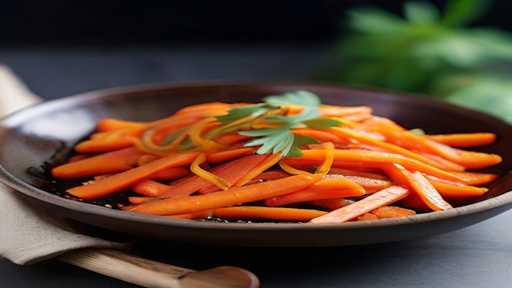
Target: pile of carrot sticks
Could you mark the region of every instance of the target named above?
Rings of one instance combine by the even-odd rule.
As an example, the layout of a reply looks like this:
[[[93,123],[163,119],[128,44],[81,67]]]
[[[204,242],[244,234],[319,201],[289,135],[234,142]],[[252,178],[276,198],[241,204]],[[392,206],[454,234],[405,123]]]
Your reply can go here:
[[[237,125],[222,123],[218,117],[232,113],[235,109],[255,104],[245,103],[232,104],[213,102],[185,107],[166,118],[151,122],[136,122],[107,118],[99,121],[93,134],[86,140],[75,145],[75,154],[68,162],[52,169],[52,175],[59,180],[83,179],[83,185],[71,188],[65,192],[84,201],[92,201],[105,198],[121,192],[129,192],[129,204],[123,210],[171,218],[194,219],[220,218],[228,220],[250,220],[280,222],[338,223],[413,216],[417,213],[451,209],[454,204],[478,198],[487,192],[486,186],[498,176],[474,171],[501,163],[501,156],[461,149],[495,143],[496,136],[491,133],[476,133],[429,135],[417,130],[408,130],[389,119],[373,115],[371,107],[319,105],[318,109],[320,117],[340,123],[326,127],[312,128],[306,125],[289,126],[289,134],[314,139],[316,143],[297,143],[300,155],[289,156],[284,153],[260,153],[259,145],[246,145],[256,137],[241,132],[262,129],[282,129],[274,123],[254,114],[235,120]],[[304,107],[284,104],[274,111],[284,118],[302,114]]]

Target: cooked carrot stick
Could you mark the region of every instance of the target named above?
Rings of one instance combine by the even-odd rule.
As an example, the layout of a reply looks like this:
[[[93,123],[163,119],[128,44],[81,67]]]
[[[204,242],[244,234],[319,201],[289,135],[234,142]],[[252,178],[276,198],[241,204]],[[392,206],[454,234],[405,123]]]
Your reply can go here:
[[[225,180],[230,188],[234,185],[243,177],[263,161],[268,155],[250,155],[221,165],[212,169],[211,173]],[[195,192],[208,193],[219,190],[219,188],[206,180],[196,175],[194,175],[167,186],[165,190],[160,191],[159,196],[165,197],[166,196],[189,195]]]
[[[325,176],[325,178],[336,178],[339,176],[341,176],[360,185],[361,186],[365,189],[366,193],[372,193],[386,188],[392,185],[390,181],[371,178],[359,176],[349,176],[351,175],[346,176],[339,174],[338,175],[334,174],[330,174]]]
[[[216,190],[221,189],[226,190],[230,187],[230,183],[229,183],[224,179],[213,173],[201,167],[200,165],[206,162],[206,157],[205,153],[200,153],[197,157],[192,163],[190,167],[191,172],[202,179],[216,186]]]
[[[378,167],[382,164],[387,163],[398,163],[412,170],[416,170],[444,179],[459,181],[464,181],[463,179],[452,172],[445,171],[425,163],[396,154],[381,152],[361,150],[334,150],[334,157],[335,160],[333,166],[338,167],[337,161],[341,162],[340,166],[346,165],[346,162],[356,162],[371,167]],[[318,165],[323,159],[324,150],[302,150],[303,155],[299,157],[294,157],[286,158],[285,162],[292,165],[299,164],[314,164]]]
[[[467,147],[482,146],[491,144],[495,142],[496,136],[494,133],[463,133],[459,134],[449,134],[429,135],[425,136],[429,139],[440,143],[454,147]]]
[[[376,215],[369,212],[364,214],[363,214],[357,217],[356,220],[359,221],[366,221],[377,220],[379,219]]]
[[[224,219],[231,220],[245,219],[248,220],[264,220],[287,221],[297,221],[299,222],[308,221],[312,219],[326,214],[327,212],[318,210],[310,209],[287,208],[277,207],[246,206],[239,206],[237,207],[218,208],[211,211],[212,216]]]
[[[391,218],[396,218],[412,216],[416,214],[417,213],[413,210],[407,209],[395,206],[382,206],[370,212],[375,215],[380,219]]]
[[[386,168],[392,178],[399,183],[409,188],[416,193],[427,206],[434,211],[446,210],[453,207],[447,202],[446,202],[432,184],[419,172],[410,173],[410,172],[400,165],[396,164],[391,164]]]
[[[498,176],[495,174],[486,173],[472,172],[451,172],[455,175],[461,179],[462,179],[462,183],[466,184],[467,185],[472,185],[476,186],[489,184],[490,183],[495,180]]]
[[[453,208],[448,202],[446,202],[435,188],[420,172],[415,172],[410,175],[412,181],[411,184],[412,188],[416,191],[428,207],[435,211],[445,210]]]
[[[212,212],[211,210],[207,210],[205,211],[201,211],[197,212],[180,214],[164,216],[165,217],[173,219],[186,219],[190,220],[197,219],[204,219],[208,218],[212,216]]]
[[[333,199],[326,199],[310,201],[308,204],[325,209],[329,211],[332,211],[348,205],[353,203],[353,201],[344,199],[345,198],[337,198]]]
[[[243,148],[239,148],[235,149],[216,152],[211,153],[207,155],[207,161],[210,163],[217,163],[224,162],[245,156],[253,154],[257,149],[258,148],[249,147],[245,147]]]
[[[360,106],[346,107],[340,106],[326,105],[322,105],[320,109],[320,114],[324,116],[345,116],[353,114],[371,114],[372,112],[372,108],[365,106]]]
[[[272,170],[270,171],[266,171],[255,177],[254,179],[264,180],[266,181],[270,180],[274,180],[290,176],[286,173],[282,171],[276,170]]]
[[[180,115],[182,114],[187,115],[191,113],[210,111],[226,111],[231,108],[234,107],[238,106],[242,106],[244,105],[235,104],[231,104],[219,102],[211,102],[209,103],[205,103],[187,106],[177,111],[176,114]]]
[[[407,189],[397,186],[392,186],[375,193],[350,205],[340,208],[320,217],[311,220],[310,223],[323,224],[328,224],[342,223],[350,220],[383,206],[385,206],[398,201],[405,197],[410,193]]]
[[[456,163],[462,165],[467,168],[483,168],[498,164],[502,161],[501,157],[499,155],[474,152],[460,150],[434,141],[422,136],[416,135],[407,131],[400,130],[392,125],[387,125],[378,129],[380,133],[386,136],[387,141],[394,143],[397,145],[404,147],[438,155],[448,160]]]
[[[156,199],[152,197],[146,197],[134,196],[130,196],[129,198],[128,196],[128,201],[132,204],[136,205],[141,204],[148,201],[152,201]]]
[[[153,180],[145,179],[147,180],[143,180],[135,185],[134,186],[132,190],[136,193],[143,196],[154,197],[156,197],[160,195],[164,192],[169,188],[169,186],[158,182]]]
[[[96,126],[97,131],[104,132],[125,129],[127,128],[132,129],[139,129],[144,128],[146,127],[148,123],[140,122],[127,121],[118,119],[109,118],[106,118],[99,120]]]
[[[451,161],[445,159],[439,156],[428,153],[422,152],[418,152],[418,154],[420,154],[425,157],[430,159],[433,162],[431,163],[435,162],[439,164],[435,166],[438,167],[445,167],[444,169],[451,171],[458,171],[460,172],[465,171],[465,167],[461,165]]]
[[[178,167],[190,164],[194,160],[198,153],[196,152],[184,152],[177,154],[173,154],[154,161],[142,166],[137,167],[127,171],[113,175],[107,178],[96,181],[90,184],[76,187],[66,190],[70,194],[85,200],[94,200],[117,192],[127,188],[132,185],[162,170],[173,167]]]
[[[149,177],[154,180],[164,181],[168,181],[177,179],[181,177],[186,176],[190,173],[189,169],[181,167],[173,167],[171,168],[165,169],[155,173]]]
[[[361,122],[372,118],[373,116],[373,115],[366,113],[361,113],[357,114],[352,114],[344,116],[341,116],[345,123],[348,119],[348,121],[357,122]]]
[[[121,150],[107,153],[77,161],[61,165],[52,169],[52,175],[57,178],[68,179],[86,177],[107,174],[116,173],[128,170],[136,166],[139,158],[145,154],[133,148],[126,148]]]
[[[146,164],[155,160],[159,158],[158,156],[152,155],[143,155],[138,159],[137,164],[140,166]]]
[[[79,143],[75,146],[75,150],[80,153],[97,153],[113,151],[128,147],[133,146],[133,137],[140,136],[143,130],[139,129],[133,129],[127,128],[125,129],[117,130],[109,132],[104,132],[101,136],[92,138]]]
[[[265,155],[267,156],[255,166],[253,166],[251,170],[237,181],[235,185],[238,186],[242,186],[246,184],[250,181],[255,177],[259,175],[266,170],[270,168],[279,162],[282,157],[282,155],[278,154],[273,154],[269,155]]]
[[[453,171],[462,171],[465,169],[459,165],[449,165],[449,161],[440,162],[438,161],[434,161],[420,154],[410,151],[399,146],[388,143],[368,136],[364,134],[357,131],[346,128],[340,127],[336,127],[329,129],[329,131],[341,138],[349,139],[355,139],[360,142],[365,144],[369,144],[383,149],[389,152],[394,153],[413,159],[423,162],[438,168]]]
[[[156,215],[168,215],[188,213],[242,204],[261,200],[276,196],[292,193],[304,189],[318,181],[319,176],[309,175],[298,175],[276,180],[240,187],[233,187],[227,190],[223,191],[184,198],[174,199],[168,199],[148,202],[129,208],[130,211]]]
[[[68,163],[71,163],[76,162],[82,160],[83,160],[90,157],[89,155],[79,154],[77,155],[75,155],[70,158],[69,157]]]
[[[488,190],[487,188],[471,186],[461,185],[456,185],[447,183],[440,181],[436,181],[431,179],[427,177],[431,183],[436,189],[443,197],[452,198],[465,198],[476,197],[484,195]]]
[[[330,169],[329,174],[340,174],[346,176],[356,176],[374,179],[382,180],[386,180],[388,179],[385,175],[370,172],[355,170],[346,169],[334,167]]]
[[[304,190],[284,195],[273,197],[265,200],[265,205],[270,206],[282,206],[297,203],[301,203],[316,200],[361,196],[366,194],[364,188],[357,184],[347,179],[337,177],[339,178],[325,178],[317,182],[313,185]]]

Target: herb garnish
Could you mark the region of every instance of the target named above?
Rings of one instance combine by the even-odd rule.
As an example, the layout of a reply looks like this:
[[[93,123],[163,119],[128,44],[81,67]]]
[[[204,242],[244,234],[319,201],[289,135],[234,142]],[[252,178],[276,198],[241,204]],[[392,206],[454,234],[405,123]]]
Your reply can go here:
[[[263,103],[239,107],[230,109],[226,115],[218,116],[217,120],[226,126],[238,122],[245,124],[239,127],[247,130],[240,130],[238,134],[255,137],[244,145],[248,147],[260,146],[256,153],[259,154],[276,154],[280,153],[284,156],[294,157],[302,155],[300,148],[302,145],[318,143],[315,139],[306,136],[296,135],[291,130],[295,128],[303,128],[326,129],[330,127],[343,125],[341,121],[321,117],[319,109],[321,103],[318,96],[308,91],[294,91],[275,96],[269,96],[265,98]],[[244,118],[264,122],[272,126],[272,128],[258,129],[252,129],[252,125],[244,123]],[[288,116],[286,112],[288,108],[298,106],[303,110],[298,114]]]

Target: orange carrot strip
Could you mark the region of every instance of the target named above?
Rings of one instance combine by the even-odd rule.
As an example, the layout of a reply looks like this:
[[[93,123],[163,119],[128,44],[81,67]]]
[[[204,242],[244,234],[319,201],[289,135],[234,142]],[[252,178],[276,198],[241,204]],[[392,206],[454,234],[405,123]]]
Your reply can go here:
[[[145,179],[135,185],[134,186],[132,190],[136,193],[143,196],[152,197],[156,197],[160,195],[166,191],[169,187],[169,185],[167,185],[157,182],[153,180]]]
[[[80,154],[79,155],[75,155],[69,158],[68,163],[71,163],[86,159],[87,158],[91,156]]]
[[[215,110],[220,111],[226,111],[231,108],[234,107],[238,106],[242,106],[244,105],[232,104],[217,102],[211,102],[209,103],[205,103],[193,105],[182,108],[175,113],[178,114],[185,114],[185,115],[196,112],[202,112]]]
[[[206,162],[206,156],[204,153],[200,153],[197,157],[192,163],[190,167],[191,172],[193,173],[202,179],[205,180],[210,183],[223,190],[227,190],[229,188],[230,184],[224,179],[215,174],[200,167],[200,165]]]
[[[397,186],[392,186],[387,188],[386,188],[352,204],[338,209],[310,221],[311,223],[320,224],[328,224],[342,223],[350,220],[383,206],[385,206],[398,201],[405,197],[410,193],[407,189]]]
[[[354,170],[339,168],[331,168],[329,174],[340,174],[346,176],[356,176],[374,179],[385,180],[389,179],[384,175],[370,172]]]
[[[349,129],[341,127],[335,127],[328,130],[337,136],[343,138],[350,139],[354,139],[362,143],[367,144],[373,145],[383,149],[389,152],[394,153],[413,159],[420,161],[441,169],[458,171],[462,171],[465,169],[457,165],[446,165],[449,163],[445,162],[434,161],[420,154],[410,151],[399,146],[388,143],[368,136],[362,133]]]
[[[324,116],[339,116],[341,117],[353,114],[371,114],[372,112],[372,108],[365,106],[359,106],[345,107],[341,106],[325,105],[321,105],[320,110],[320,114]]]
[[[325,158],[321,165],[317,167],[315,173],[324,176],[328,174],[331,168],[334,161],[334,144],[330,142],[326,142],[321,144],[323,147],[325,151]]]
[[[121,150],[107,153],[77,161],[61,165],[52,169],[52,175],[57,178],[67,179],[85,177],[107,174],[116,173],[128,170],[136,166],[139,158],[145,154],[133,148],[126,148]]]
[[[499,155],[482,153],[478,152],[465,151],[448,146],[429,139],[425,137],[417,135],[401,129],[389,123],[378,129],[378,132],[385,136],[388,141],[400,146],[438,155],[446,159],[461,165],[467,168],[483,168],[498,164],[503,160]]]
[[[359,176],[352,176],[348,175],[346,176],[339,174],[338,175],[334,174],[330,174],[325,176],[326,179],[332,178],[336,179],[340,176],[351,181],[358,184],[364,188],[367,194],[368,193],[372,193],[386,188],[391,186],[392,185],[390,181],[378,179]]]
[[[427,139],[433,140],[440,143],[454,147],[468,147],[481,146],[488,145],[494,143],[496,139],[496,135],[493,133],[465,133],[463,134],[450,134],[430,135],[426,135]]]
[[[334,179],[330,178],[325,178],[304,190],[285,195],[278,196],[271,198],[265,200],[265,205],[270,206],[280,206],[317,200],[361,196],[366,193],[363,187],[349,180],[342,178],[338,178]]]
[[[140,129],[146,127],[148,123],[128,121],[110,118],[105,118],[98,121],[98,122],[96,126],[97,131],[104,132],[125,129],[127,128],[132,129]]]
[[[381,219],[390,218],[396,218],[412,216],[416,214],[417,213],[413,210],[407,209],[395,206],[382,206],[370,212]]]
[[[233,186],[243,177],[263,161],[268,155],[251,155],[229,162],[225,163],[217,167],[213,168],[211,172],[219,177],[223,178],[228,184],[228,186]],[[168,186],[168,189],[161,192],[160,196],[165,197],[165,196],[188,195],[198,191],[202,193],[210,193],[219,190],[216,186],[202,178],[194,175]]]
[[[138,159],[137,164],[140,166],[146,164],[155,160],[159,158],[158,156],[152,155],[143,155]]]
[[[128,201],[132,204],[136,205],[141,204],[148,201],[152,201],[156,199],[152,197],[146,197],[134,196],[130,196],[129,198],[128,196]]]
[[[309,202],[308,204],[319,207],[326,210],[331,211],[335,210],[353,203],[353,201],[344,199],[345,198],[336,198],[334,199],[330,199],[314,200]]]
[[[300,221],[298,222],[308,221],[312,219],[326,214],[328,212],[311,209],[286,208],[276,207],[241,206],[240,206],[236,207],[220,208],[212,210],[212,216],[229,220],[245,219],[250,220],[254,219],[259,220],[290,221]]]
[[[225,162],[234,159],[253,154],[257,149],[258,148],[248,147],[243,147],[245,148],[240,148],[211,153],[207,155],[207,159],[208,163],[216,163]]]
[[[276,170],[272,171],[266,171],[255,177],[254,179],[264,180],[266,181],[270,180],[274,180],[286,177],[290,176],[289,175],[282,171]]]
[[[282,155],[278,154],[270,154],[272,155],[267,155],[267,157],[251,170],[237,181],[235,185],[240,187],[246,184],[254,178],[266,170],[278,163],[282,157]]]
[[[338,167],[337,163],[339,160],[341,166],[346,165],[346,162],[356,162],[360,165],[371,167],[378,167],[382,164],[387,163],[398,163],[412,170],[417,170],[440,178],[457,181],[464,181],[462,178],[451,172],[445,171],[417,160],[408,158],[401,155],[383,152],[360,150],[334,150],[334,157],[335,161],[333,165],[334,167]],[[291,157],[286,159],[286,163],[293,165],[297,163],[308,164],[319,164],[323,159],[323,150],[302,150],[303,155],[299,157]]]
[[[369,212],[361,215],[356,218],[357,221],[366,221],[377,220],[379,219],[376,215]]]
[[[461,198],[476,197],[484,195],[488,190],[487,188],[471,186],[461,185],[455,185],[433,180],[429,178],[429,180],[436,189],[443,197],[452,198]]]
[[[133,146],[133,137],[139,136],[143,131],[140,129],[122,129],[109,132],[105,132],[101,134],[101,136],[92,138],[79,143],[75,146],[75,150],[80,153],[96,153],[107,152],[117,150],[124,148]]]
[[[400,165],[396,164],[392,164],[385,168],[389,172],[391,177],[396,181],[401,184],[409,188],[415,192],[424,203],[427,206],[434,211],[447,210],[445,209],[454,208],[447,202],[446,202],[435,188],[420,172],[416,172],[412,173],[408,171]]]
[[[453,208],[448,202],[446,202],[435,188],[420,172],[414,172],[409,176],[413,182],[411,182],[411,185],[414,190],[417,191],[420,197],[425,203],[428,206],[435,211],[445,210]]]
[[[249,202],[254,202],[276,196],[292,193],[306,188],[319,180],[319,177],[311,175],[297,175],[276,180],[240,187],[233,187],[227,190],[218,192],[176,199],[168,199],[148,202],[129,208],[130,211],[156,215],[168,215],[189,213],[211,209],[237,205]]]
[[[465,167],[461,165],[451,161],[445,159],[439,156],[428,153],[422,152],[418,152],[418,154],[420,154],[425,157],[430,159],[433,162],[435,162],[439,164],[435,167],[445,167],[446,170],[453,171],[457,171],[461,172],[465,170]]]
[[[294,129],[292,130],[294,134],[303,136],[307,136],[315,139],[321,142],[331,142],[335,143],[342,142],[346,142],[345,140],[333,134],[323,130],[312,129],[304,128],[300,128],[298,129]]]
[[[189,174],[189,169],[188,169],[181,167],[173,167],[171,168],[165,169],[155,173],[149,177],[154,180],[167,181],[174,180],[180,178]]]
[[[204,219],[208,218],[212,216],[212,211],[210,210],[206,210],[208,211],[202,211],[191,213],[178,214],[174,215],[164,216],[164,217],[176,219],[190,219],[188,220],[197,219]]]
[[[372,118],[373,117],[371,114],[365,113],[361,113],[357,114],[353,114],[340,117],[346,122],[348,120],[354,122],[361,122]]]
[[[185,153],[174,154],[167,156],[149,163],[118,174],[113,175],[107,178],[96,181],[90,184],[76,187],[67,190],[67,192],[74,196],[87,200],[94,200],[117,192],[127,188],[132,185],[158,172],[168,168],[189,165],[197,156],[198,152],[183,152]]]
[[[494,181],[498,176],[494,174],[487,173],[469,172],[453,172],[453,174],[460,178],[464,184],[476,186],[489,184],[490,183]]]

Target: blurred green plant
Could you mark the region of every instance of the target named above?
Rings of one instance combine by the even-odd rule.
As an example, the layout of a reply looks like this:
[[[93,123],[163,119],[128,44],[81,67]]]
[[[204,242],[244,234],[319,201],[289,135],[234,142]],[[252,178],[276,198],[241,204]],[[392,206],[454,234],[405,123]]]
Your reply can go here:
[[[490,1],[482,0],[452,0],[447,2],[443,12],[429,2],[405,2],[403,17],[381,10],[368,8],[349,11],[349,23],[350,33],[340,44],[338,51],[344,60],[334,75],[336,81],[353,85],[380,87],[393,90],[399,90],[439,97],[451,102],[489,112],[512,122],[512,38],[509,34],[493,29],[476,28],[467,26],[486,11]]]

